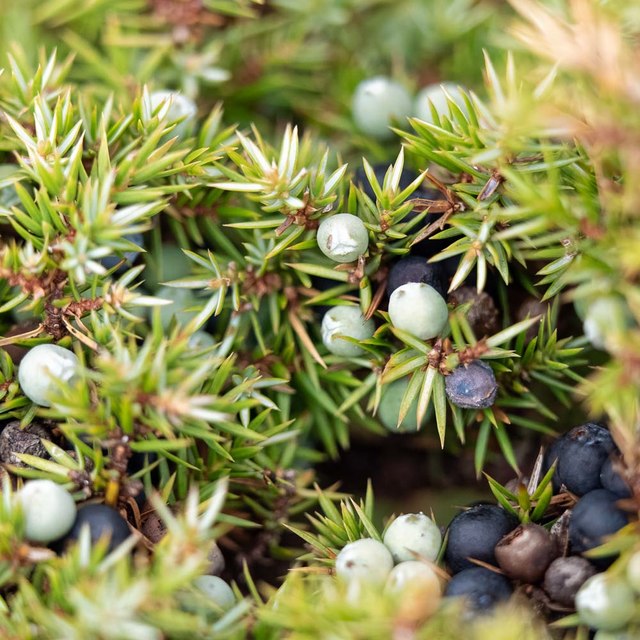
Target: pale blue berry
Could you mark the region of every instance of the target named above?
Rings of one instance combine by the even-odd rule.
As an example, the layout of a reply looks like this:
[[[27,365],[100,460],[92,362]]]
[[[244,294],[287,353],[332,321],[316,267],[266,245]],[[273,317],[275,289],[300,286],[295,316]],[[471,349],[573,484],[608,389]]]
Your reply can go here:
[[[427,564],[419,561],[412,560],[401,562],[394,567],[388,576],[385,587],[387,591],[394,593],[402,592],[407,589],[419,590],[422,595],[428,594],[437,601],[441,595],[441,587],[439,578],[434,569]]]
[[[76,355],[68,349],[52,344],[43,344],[31,348],[21,361],[18,372],[18,380],[24,394],[35,403],[41,406],[47,407],[51,406],[51,395],[55,389],[57,381],[73,385],[78,377],[79,373],[80,363]]]
[[[195,586],[212,600],[220,609],[225,610],[230,609],[236,602],[236,598],[234,593],[230,586],[222,579],[216,576],[210,575],[203,575],[196,578],[194,581]]]
[[[423,340],[436,337],[445,329],[448,319],[448,311],[446,302],[443,298],[434,288],[427,284],[410,282],[397,288],[390,296],[388,308],[390,319],[394,327],[405,331]]]
[[[414,112],[417,118],[423,121],[433,124],[433,117],[431,109],[432,104],[439,116],[449,116],[450,112],[450,104],[447,95],[459,106],[463,113],[467,114],[467,109],[464,97],[465,93],[460,87],[452,83],[447,82],[442,84],[432,84],[422,89],[417,95],[414,104]]]
[[[635,608],[635,595],[632,589],[625,581],[609,576],[605,573],[600,573],[588,579],[577,592],[575,599],[575,607],[581,621],[592,628],[612,631],[623,629],[633,616]]]
[[[397,433],[414,432],[418,430],[417,416],[418,400],[418,395],[414,398],[401,424],[398,427],[398,421],[403,397],[409,384],[409,378],[406,377],[384,385],[382,391],[380,402],[378,408],[377,416],[382,423],[389,431]],[[431,409],[431,404],[424,419],[423,425]]]
[[[191,335],[188,340],[188,345],[191,349],[198,350],[203,350],[215,345],[215,340],[213,336],[209,333],[203,330],[198,330]]]
[[[58,539],[67,534],[74,524],[77,512],[75,502],[69,493],[61,486],[50,480],[30,480],[18,491],[17,495],[22,507],[25,525],[25,536],[29,541],[46,544]]]
[[[166,304],[160,307],[160,311],[161,325],[165,330],[169,328],[171,322],[174,317],[181,326],[185,325],[195,317],[199,311],[199,302],[189,289],[174,287],[162,286],[155,292],[155,296],[159,298],[172,301],[171,304]]]
[[[158,116],[161,120],[166,120],[168,124],[181,120],[181,122],[175,126],[170,135],[172,136],[184,137],[188,135],[194,124],[197,112],[197,108],[193,100],[175,91],[159,90],[150,94],[150,100],[153,112],[159,107]]]
[[[589,303],[586,308],[583,326],[584,333],[594,347],[602,350],[606,349],[608,340],[617,336],[633,325],[633,317],[625,300],[617,296],[603,296]]]
[[[384,544],[371,538],[365,538],[347,544],[340,552],[336,558],[335,569],[338,577],[348,582],[352,581],[379,584],[384,584],[394,564],[393,559],[390,552]]]
[[[336,306],[327,311],[323,318],[321,328],[322,339],[325,346],[332,354],[347,357],[355,357],[364,353],[363,349],[357,345],[341,338],[343,336],[360,340],[367,340],[373,336],[375,329],[375,324],[372,319],[366,320],[359,308],[355,306]]]
[[[637,632],[626,630],[612,631],[608,631],[600,630],[595,633],[592,640],[638,640],[638,636]]]
[[[352,104],[352,112],[354,121],[359,130],[377,138],[390,138],[393,132],[388,128],[394,119],[400,123],[411,114],[412,100],[408,92],[401,84],[383,76],[377,76],[361,82],[357,87],[354,94]]]
[[[412,513],[399,516],[389,525],[384,534],[383,541],[391,553],[395,562],[401,562],[418,559],[417,556],[432,561],[437,558],[442,541],[442,535],[440,529],[429,517],[422,513]]]
[[[637,594],[640,594],[640,551],[636,551],[630,558],[626,570],[627,581]]]
[[[368,247],[369,237],[367,229],[361,219],[354,215],[347,213],[339,213],[324,219],[320,224],[317,231],[317,242],[322,253],[335,262],[346,263],[354,261],[366,251]]]
[[[191,272],[191,267],[193,263],[178,245],[166,243],[162,245],[160,251],[148,250],[144,255],[146,266],[144,271],[145,283],[145,287],[150,291],[155,291],[162,285],[159,283],[180,279],[189,276]],[[150,249],[149,244],[146,249]]]

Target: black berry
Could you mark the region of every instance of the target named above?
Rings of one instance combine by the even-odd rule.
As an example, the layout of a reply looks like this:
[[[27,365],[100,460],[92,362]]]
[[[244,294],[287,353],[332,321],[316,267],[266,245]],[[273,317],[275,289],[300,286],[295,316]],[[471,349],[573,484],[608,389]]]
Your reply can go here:
[[[71,542],[77,540],[84,525],[88,525],[92,543],[96,543],[101,537],[105,536],[109,537],[108,551],[110,552],[128,538],[130,534],[129,528],[126,522],[114,508],[101,504],[91,504],[80,508],[73,526],[71,530],[65,539],[65,543]]]
[[[572,429],[556,441],[549,450],[546,457],[548,469],[557,458],[557,466],[553,481],[556,492],[564,484],[567,489],[576,495],[581,496],[601,487],[600,472],[604,463],[615,448],[610,432],[602,426],[595,423],[587,423]]]
[[[629,486],[621,474],[617,470],[620,464],[618,458],[610,457],[605,462],[600,473],[600,480],[603,487],[621,499],[631,497],[631,491]]]
[[[498,603],[509,599],[513,590],[508,578],[482,567],[472,567],[455,574],[446,587],[445,596],[454,597],[465,597],[470,608],[477,611],[490,609]]]
[[[494,550],[498,542],[518,525],[518,520],[498,506],[482,504],[471,508],[455,516],[449,525],[448,536],[445,558],[450,570],[454,573],[476,566],[467,558],[471,558],[492,564],[496,564]]]
[[[452,403],[461,408],[480,409],[492,406],[496,397],[498,386],[495,376],[491,367],[482,361],[477,360],[465,365],[459,365],[445,380],[445,388],[447,397]]]
[[[581,498],[573,509],[569,523],[569,537],[572,553],[579,554],[596,547],[604,542],[604,538],[613,534],[626,525],[628,521],[627,514],[616,506],[618,497],[606,489],[597,489],[588,493]],[[610,564],[606,561],[594,560],[592,561],[598,566]]]
[[[389,296],[398,288],[403,285],[411,282],[427,284],[434,288],[445,299],[447,286],[445,275],[442,266],[438,263],[428,263],[425,258],[418,256],[410,256],[401,259],[391,267],[387,283],[387,293]]]

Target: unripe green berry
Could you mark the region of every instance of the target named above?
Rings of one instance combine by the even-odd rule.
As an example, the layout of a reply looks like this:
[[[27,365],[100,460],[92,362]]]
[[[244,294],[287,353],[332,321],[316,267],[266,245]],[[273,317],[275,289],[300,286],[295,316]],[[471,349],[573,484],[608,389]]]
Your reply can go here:
[[[627,566],[626,573],[627,581],[636,593],[640,594],[640,551],[636,551],[630,558]]]
[[[359,340],[366,340],[373,336],[376,327],[372,319],[366,320],[358,306],[336,306],[326,312],[323,318],[321,327],[322,339],[325,346],[332,354],[347,357],[355,357],[363,354],[364,350],[357,345],[342,339],[342,336],[353,338]]]
[[[618,631],[610,631],[598,630],[593,637],[593,640],[637,640],[638,636],[636,633],[629,631],[624,630]]]
[[[391,553],[395,562],[400,562],[419,559],[414,554],[431,561],[436,560],[442,541],[442,535],[439,528],[429,517],[422,513],[403,514],[397,518],[389,525],[384,534],[383,541]]]
[[[377,138],[390,138],[394,133],[388,128],[394,119],[401,123],[405,118],[411,114],[412,102],[410,95],[402,85],[384,76],[377,76],[361,82],[356,88],[352,103],[352,110],[354,121],[359,130]]]
[[[230,586],[222,579],[216,576],[208,575],[204,575],[197,577],[194,581],[194,585],[211,599],[220,609],[225,610],[230,609],[236,602],[236,598],[234,593]]]
[[[576,610],[582,622],[595,629],[600,629],[608,631],[613,631],[624,628],[633,615],[635,608],[635,596],[630,586],[624,581],[610,577],[605,573],[600,573],[587,580],[576,594],[575,601]]]
[[[201,350],[206,349],[216,344],[213,336],[209,333],[203,330],[198,330],[191,335],[188,340],[188,346],[192,349]]]
[[[28,398],[38,405],[46,407],[51,406],[51,394],[55,389],[56,381],[72,385],[78,377],[80,363],[76,355],[68,349],[52,344],[43,344],[31,348],[21,361],[18,372],[18,379],[23,392]]]
[[[179,324],[183,326],[193,319],[199,312],[199,302],[190,290],[182,288],[163,286],[156,291],[155,296],[164,299],[172,300],[172,304],[167,304],[160,307],[160,312],[161,324],[164,329],[168,329],[174,316]]]
[[[77,509],[74,501],[70,494],[61,486],[50,480],[32,480],[26,483],[17,494],[22,506],[25,522],[25,534],[27,539],[33,542],[46,544],[60,538],[69,532],[75,521]]]
[[[399,619],[420,622],[432,615],[439,607],[442,595],[442,588],[440,580],[434,569],[427,564],[417,561],[407,561],[400,563],[393,568],[388,577],[385,587],[387,593],[398,596],[398,613]]]
[[[424,88],[418,93],[414,102],[414,112],[417,118],[429,123],[433,123],[433,117],[431,109],[431,103],[440,117],[449,116],[450,110],[450,106],[447,94],[459,107],[466,115],[467,111],[463,90],[459,86],[448,82],[440,84],[433,84]]]
[[[337,556],[335,565],[336,575],[347,582],[353,581],[366,583],[383,584],[387,578],[393,566],[393,559],[390,552],[384,544],[371,538],[365,538],[347,544]]]
[[[197,113],[197,108],[193,100],[175,91],[159,90],[150,94],[150,100],[153,111],[162,105],[158,112],[158,116],[161,120],[165,120],[169,123],[175,122],[181,120],[171,132],[171,136],[185,137],[189,134],[195,120]]]
[[[603,350],[607,349],[607,340],[611,337],[621,334],[633,325],[633,317],[625,300],[617,296],[603,296],[589,303],[586,309],[583,326],[584,333],[594,347]]]
[[[178,245],[166,243],[161,246],[159,254],[149,250],[150,246],[147,246],[147,251],[144,255],[146,266],[144,272],[144,287],[154,293],[161,285],[160,283],[184,278],[190,275],[193,263]]]
[[[439,578],[433,568],[423,562],[413,560],[401,562],[394,567],[388,576],[385,587],[388,592],[395,593],[402,592],[406,590],[410,590],[419,591],[422,595],[438,601],[442,593],[442,591]]]
[[[401,433],[414,432],[418,431],[417,415],[418,401],[417,395],[412,402],[401,424],[398,427],[398,420],[403,397],[408,387],[410,381],[409,376],[384,385],[382,388],[381,399],[378,407],[377,416],[384,426],[390,431],[394,433]],[[430,404],[420,427],[423,425],[432,409]]]
[[[369,239],[368,232],[362,220],[356,216],[348,213],[339,213],[324,219],[320,224],[317,230],[317,242],[322,253],[335,262],[346,263],[354,261],[367,251]]]
[[[430,339],[437,336],[445,329],[448,319],[448,311],[446,302],[434,288],[427,284],[410,282],[397,288],[391,295],[389,302],[388,309],[391,322],[396,328],[403,330],[423,340]]]

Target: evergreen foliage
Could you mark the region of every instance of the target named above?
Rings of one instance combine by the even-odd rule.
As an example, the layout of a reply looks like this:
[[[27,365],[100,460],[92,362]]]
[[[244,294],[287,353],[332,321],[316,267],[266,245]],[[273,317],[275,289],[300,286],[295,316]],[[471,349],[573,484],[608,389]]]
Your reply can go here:
[[[132,639],[197,638],[587,638],[575,615],[549,628],[522,595],[490,616],[468,620],[458,604],[447,602],[431,616],[420,601],[365,588],[357,595],[332,575],[336,555],[345,544],[366,536],[380,540],[388,519],[375,509],[372,489],[361,500],[318,485],[317,463],[342,456],[354,437],[390,437],[377,415],[388,384],[405,381],[397,424],[412,412],[423,436],[447,451],[473,450],[474,472],[480,478],[490,459],[503,458],[522,482],[513,490],[488,477],[488,487],[502,506],[525,522],[549,522],[554,507],[572,497],[552,495],[551,471],[518,455],[518,444],[566,431],[587,417],[608,421],[633,494],[627,509],[637,516],[639,495],[640,356],[639,92],[638,15],[627,2],[510,0],[510,7],[468,0],[111,0],[31,0],[0,5],[0,235],[0,418],[47,428],[46,457],[17,452],[18,464],[4,461],[0,516],[0,634],[4,638]],[[439,338],[424,341],[392,325],[386,306],[386,281],[392,261],[418,251],[447,271],[450,293],[468,286],[492,294],[501,325],[486,336],[471,321],[472,303],[449,301],[449,326]],[[111,553],[85,535],[65,553],[28,543],[15,491],[32,477],[61,483],[79,501],[106,503],[126,514],[134,536]],[[449,96],[446,114],[432,107],[432,123],[415,118],[392,122],[393,138],[380,142],[358,131],[350,115],[350,99],[359,80],[386,73],[413,91],[432,82],[454,81],[469,88],[461,105]],[[23,393],[16,377],[22,350],[48,342],[71,348],[82,364],[74,384],[58,384],[49,408],[35,406]],[[327,307],[354,303],[377,328],[354,357],[333,355],[323,346],[319,325]],[[368,230],[368,250],[355,261],[339,265],[322,254],[315,239],[319,224],[337,211],[356,215]],[[497,398],[489,409],[460,409],[446,395],[445,379],[455,368],[479,359],[491,366],[498,382]],[[237,603],[226,611],[198,590],[193,580],[207,571],[215,539],[223,545]],[[639,544],[636,518],[594,554],[622,553],[609,572],[622,573]],[[157,91],[176,91],[194,104],[198,115],[179,111],[176,97],[157,100]],[[153,519],[164,523],[156,540],[144,524]],[[640,634],[637,611],[629,629]]]

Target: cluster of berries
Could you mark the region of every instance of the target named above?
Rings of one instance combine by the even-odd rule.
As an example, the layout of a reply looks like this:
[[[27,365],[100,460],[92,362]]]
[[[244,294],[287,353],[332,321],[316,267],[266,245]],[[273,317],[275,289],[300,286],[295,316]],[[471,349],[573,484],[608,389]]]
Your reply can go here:
[[[359,130],[368,135],[381,139],[390,137],[392,133],[389,128],[394,120],[402,124],[405,118],[413,116],[427,122],[433,122],[432,108],[440,115],[449,113],[449,99],[464,113],[466,112],[465,93],[460,87],[451,83],[429,85],[421,90],[414,100],[403,85],[387,77],[377,76],[362,81],[356,88],[352,100],[352,113],[354,121]]]
[[[32,543],[46,545],[58,553],[64,553],[70,545],[78,540],[83,529],[87,529],[92,545],[102,539],[106,540],[107,552],[111,552],[128,539],[131,533],[128,523],[117,510],[105,504],[87,503],[78,508],[71,494],[62,486],[50,480],[30,480],[14,495],[23,513],[24,537]],[[61,381],[72,386],[79,375],[80,361],[73,352],[58,345],[44,344],[31,348],[22,359],[18,373],[19,382],[25,395],[38,405],[48,407],[56,384]],[[22,465],[16,453],[28,452],[44,457],[48,456],[40,438],[49,439],[50,433],[36,422],[22,430],[16,424],[15,430],[10,423],[3,430],[0,439],[0,458],[9,463]],[[217,575],[200,575],[193,584],[224,611],[235,605],[236,597],[230,586]],[[212,571],[219,572],[221,568],[219,561]],[[137,498],[141,504],[145,497],[142,492]]]
[[[640,584],[640,551],[627,564],[626,579],[604,572],[617,556],[585,558],[582,554],[599,546],[628,523],[629,517],[618,502],[632,495],[620,471],[619,455],[608,430],[599,424],[587,423],[573,429],[555,441],[546,454],[544,462],[548,472],[555,463],[553,485],[563,498],[557,504],[573,504],[571,508],[545,515],[546,526],[529,522],[521,524],[515,515],[497,504],[477,504],[456,515],[443,536],[432,520],[422,514],[404,515],[393,521],[385,531],[382,543],[371,539],[358,540],[346,546],[336,558],[336,574],[347,581],[362,580],[386,585],[387,589],[404,587],[415,572],[416,580],[432,580],[432,612],[442,597],[464,597],[469,613],[483,612],[510,598],[515,589],[537,598],[555,612],[576,610],[582,623],[602,632],[624,629],[635,613]],[[444,590],[440,590],[442,572],[433,564],[441,555],[451,575]],[[444,538],[444,553],[439,549]]]
[[[29,480],[14,496],[22,511],[25,538],[32,543],[49,546],[56,553],[65,553],[72,544],[78,541],[85,529],[92,545],[101,541],[105,541],[107,553],[113,551],[127,540],[131,534],[129,525],[116,509],[104,504],[96,503],[88,503],[78,508],[71,494],[62,486],[50,480]],[[222,610],[230,609],[236,602],[236,596],[227,582],[215,575],[203,574],[194,579],[194,586],[206,595]],[[221,568],[219,561],[211,572]]]
[[[594,628],[608,630],[624,627],[632,617],[615,613],[615,623],[610,620],[616,597],[593,599],[592,591],[614,583],[614,591],[622,588],[607,575],[599,572],[609,568],[616,556],[585,558],[582,554],[599,546],[628,523],[629,517],[617,502],[631,496],[630,489],[619,471],[618,453],[609,431],[599,424],[587,423],[571,430],[555,441],[547,452],[543,468],[550,469],[555,464],[553,485],[556,492],[564,494],[573,506],[560,513],[554,513],[547,527],[532,523],[518,524],[516,517],[497,505],[478,505],[456,516],[449,526],[445,559],[453,577],[447,587],[446,595],[466,595],[472,608],[482,610],[491,604],[509,597],[515,585],[525,587],[525,592],[542,597],[553,610],[576,609],[582,622]],[[473,560],[501,569],[499,573],[485,566],[478,566]]]
[[[422,340],[430,340],[444,335],[448,325],[449,310],[447,304],[447,265],[439,262],[431,263],[423,255],[410,255],[391,263],[387,279],[388,315],[393,326]],[[323,316],[321,327],[323,344],[331,354],[346,357],[363,356],[364,350],[358,343],[372,338],[376,329],[373,319],[365,317],[358,306],[346,304],[330,308]],[[317,242],[322,253],[337,263],[354,262],[368,249],[369,235],[366,226],[358,216],[347,213],[339,213],[324,219],[318,228]],[[481,409],[490,407],[495,401],[498,385],[492,369],[485,363],[477,360],[457,367],[446,379],[446,393],[452,403],[462,408]],[[496,328],[498,314],[493,301],[488,294],[482,294],[482,304],[471,306],[484,307],[484,313],[471,319],[483,336]],[[390,429],[396,429],[397,412],[383,409],[387,402],[395,406],[394,398],[400,397],[407,384],[406,380],[398,382],[395,390],[386,389],[381,405],[382,422]],[[469,301],[465,287],[450,298],[452,303],[465,303]],[[416,430],[417,424],[402,424],[402,429],[406,431]],[[486,323],[487,315],[491,316],[493,322]],[[477,302],[477,293],[471,300]]]
[[[438,526],[426,515],[419,513],[402,515],[393,521],[386,529],[382,542],[371,538],[360,539],[348,544],[341,550],[336,558],[335,571],[338,578],[348,583],[350,593],[356,596],[364,584],[383,586],[386,592],[401,595],[408,591],[418,596],[422,604],[423,615],[430,615],[438,608],[442,594],[442,581],[435,563],[442,541],[442,535]]]

